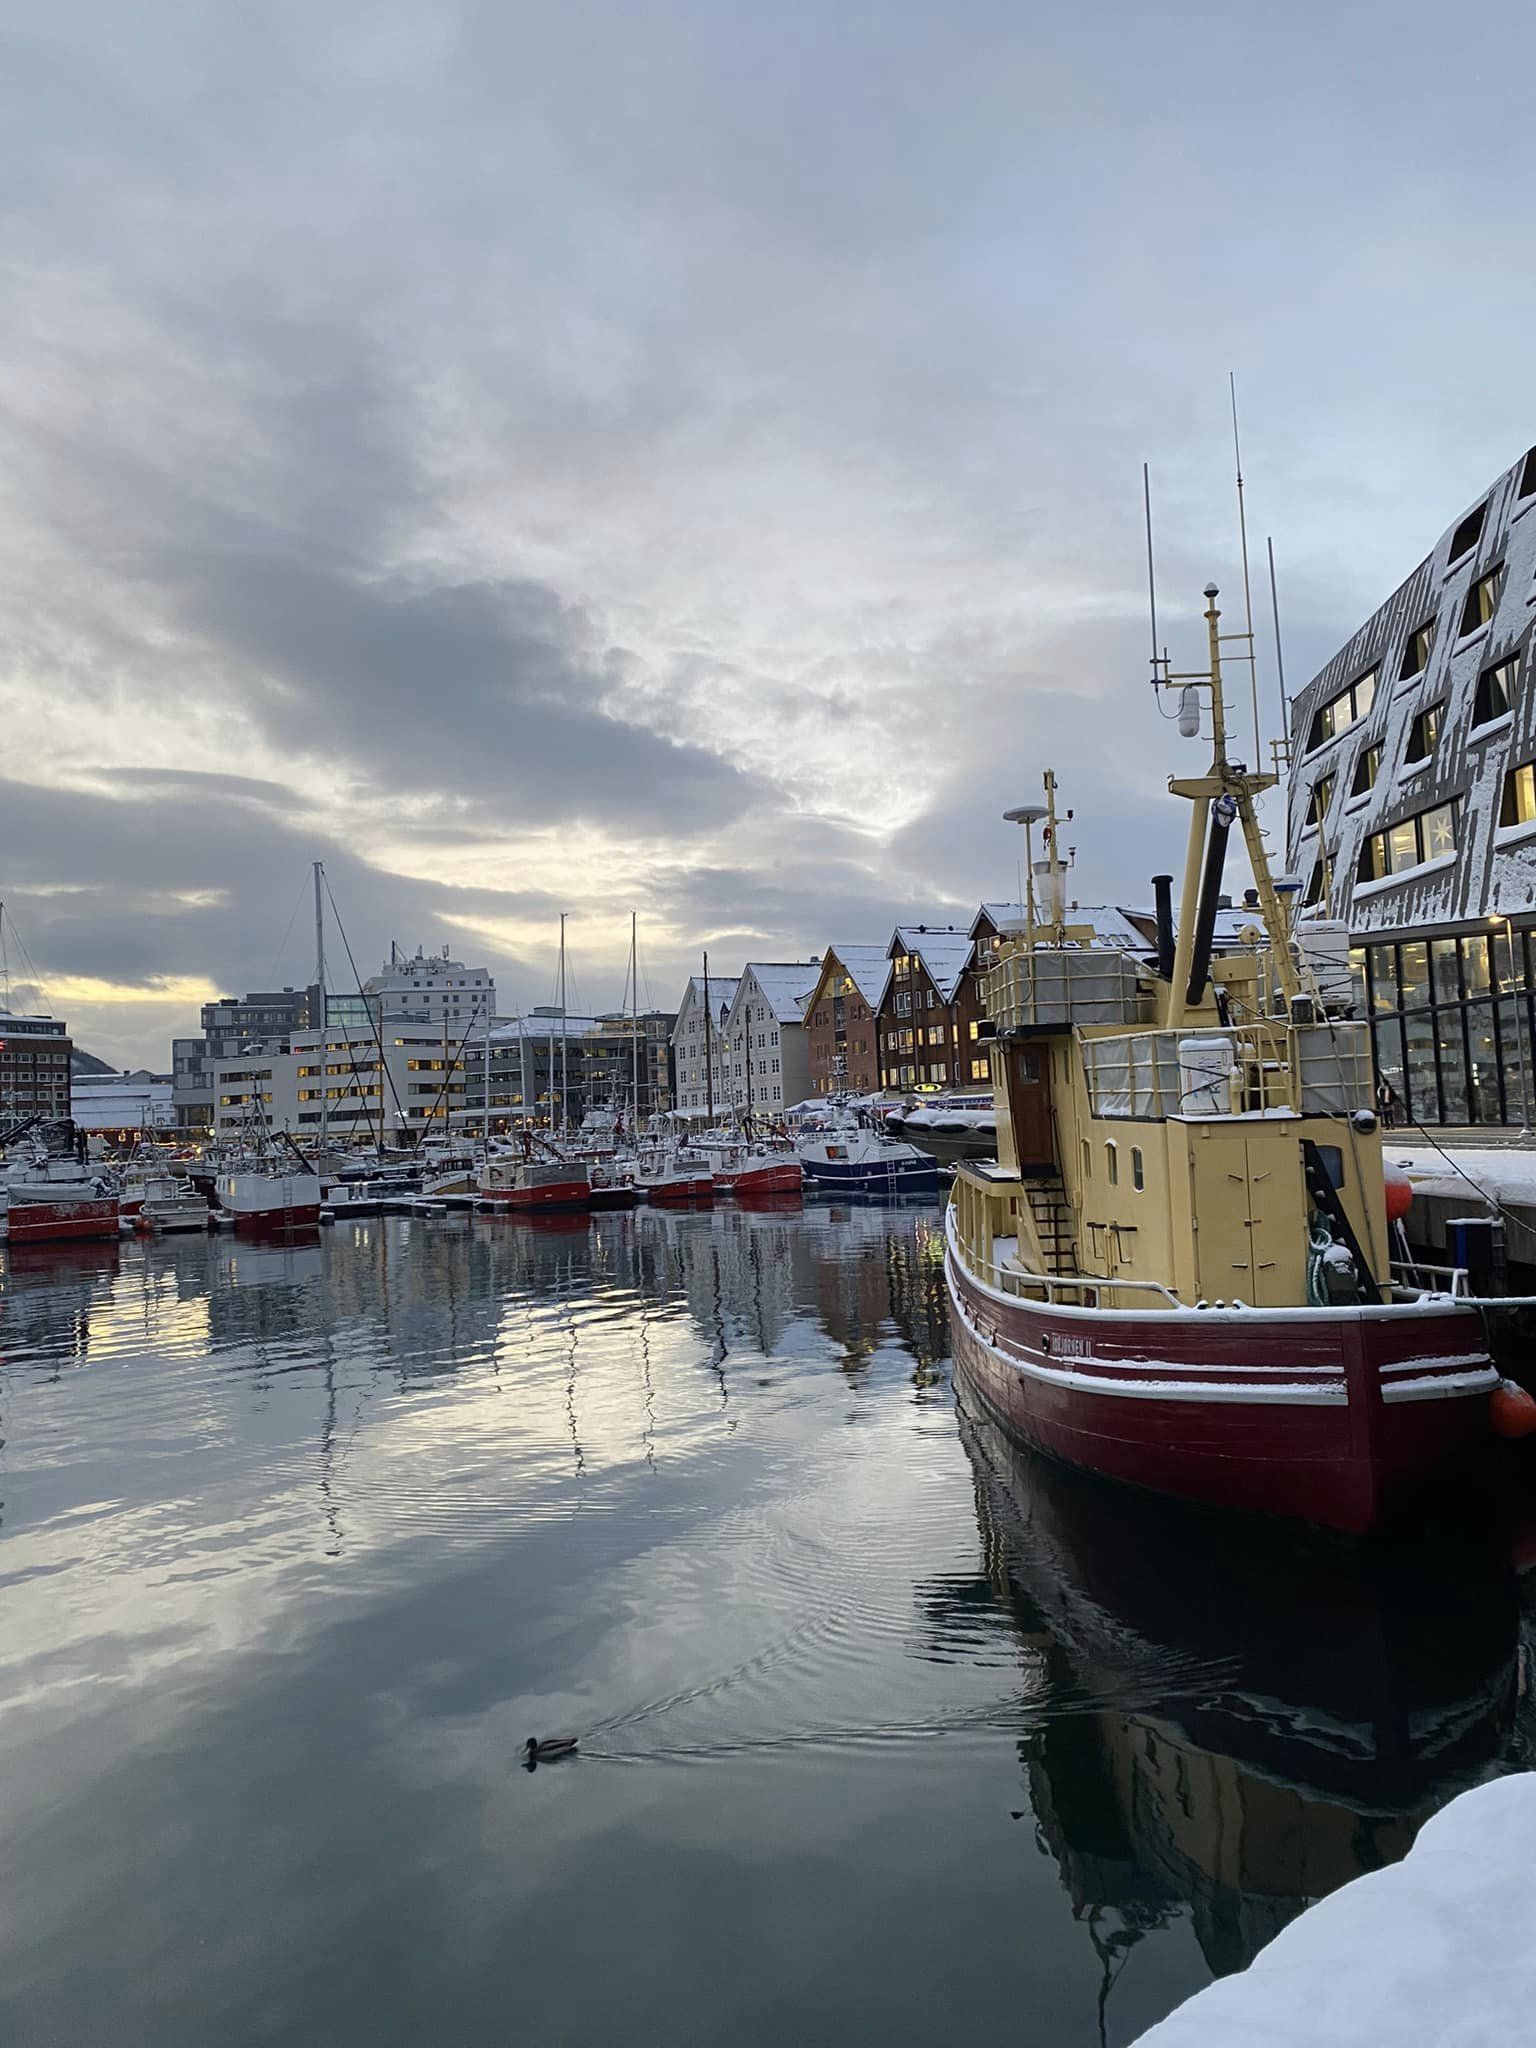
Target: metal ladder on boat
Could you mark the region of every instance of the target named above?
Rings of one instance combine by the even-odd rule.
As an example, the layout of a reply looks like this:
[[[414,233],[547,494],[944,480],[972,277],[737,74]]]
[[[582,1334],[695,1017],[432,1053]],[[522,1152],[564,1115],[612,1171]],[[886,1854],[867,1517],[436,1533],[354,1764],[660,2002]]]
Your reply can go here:
[[[1062,1192],[1059,1180],[1030,1179],[1023,1183],[1035,1231],[1049,1271],[1055,1276],[1077,1271],[1077,1254],[1072,1232],[1071,1210]]]

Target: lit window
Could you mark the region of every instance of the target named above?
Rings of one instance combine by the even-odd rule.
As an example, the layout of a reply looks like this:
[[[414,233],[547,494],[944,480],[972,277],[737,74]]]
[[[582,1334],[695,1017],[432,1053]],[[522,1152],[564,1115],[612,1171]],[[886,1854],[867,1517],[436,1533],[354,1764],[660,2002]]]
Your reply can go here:
[[[1421,673],[1427,667],[1434,641],[1435,625],[1432,619],[1412,631],[1407,638],[1399,674],[1400,680],[1406,680]]]
[[[1437,806],[1366,838],[1357,865],[1357,882],[1366,883],[1410,870],[1425,862],[1450,856],[1456,851],[1455,802]],[[1510,802],[1506,785],[1506,806]]]
[[[1309,807],[1308,820],[1311,825],[1321,826],[1331,802],[1337,776],[1330,773],[1319,777],[1313,788]]]
[[[1364,795],[1373,787],[1379,771],[1382,750],[1380,742],[1363,749],[1356,761],[1350,792],[1352,798]]]
[[[1511,659],[1484,670],[1479,676],[1474,703],[1473,726],[1489,723],[1510,713],[1514,700],[1518,668],[1517,659]]]
[[[1536,764],[1529,763],[1510,769],[1505,778],[1500,818],[1501,826],[1521,825],[1536,820]]]
[[[1460,631],[1463,635],[1477,631],[1490,622],[1497,607],[1503,576],[1503,565],[1500,564],[1473,583],[1466,597],[1460,621]]]
[[[1314,712],[1307,740],[1307,751],[1315,750],[1366,716],[1373,706],[1377,680],[1377,670],[1373,668],[1355,680],[1350,686],[1322,705]]]
[[[1405,748],[1404,762],[1411,764],[1426,761],[1433,753],[1438,739],[1444,706],[1441,701],[1421,709],[1413,720]]]

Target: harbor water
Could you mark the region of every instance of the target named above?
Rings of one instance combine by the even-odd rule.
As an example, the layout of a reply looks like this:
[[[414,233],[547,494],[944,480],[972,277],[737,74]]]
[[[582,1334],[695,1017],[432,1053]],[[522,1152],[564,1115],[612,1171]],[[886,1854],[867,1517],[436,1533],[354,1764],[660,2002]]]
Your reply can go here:
[[[789,1212],[355,1220],[293,1248],[202,1237],[10,1253],[0,1273],[0,2036],[13,2048],[82,2044],[686,2044],[1007,2039],[1057,2048],[1128,2042],[1213,1976],[1243,1966],[1311,1900],[1407,1850],[1420,1823],[1457,1790],[1531,1761],[1520,1589],[1506,1533],[1465,1530],[1363,1554],[1175,1512],[1031,1460],[958,1405],[951,1380],[938,1206],[812,1205]],[[526,1770],[526,1738],[570,1734],[576,1757]]]

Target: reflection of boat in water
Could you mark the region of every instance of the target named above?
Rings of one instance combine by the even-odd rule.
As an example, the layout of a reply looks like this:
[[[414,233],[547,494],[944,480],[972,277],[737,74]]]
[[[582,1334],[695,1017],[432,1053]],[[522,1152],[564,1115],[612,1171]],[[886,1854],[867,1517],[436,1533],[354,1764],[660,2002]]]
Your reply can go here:
[[[1022,1743],[1039,1837],[1099,1944],[1104,1914],[1119,1916],[1115,1953],[1174,1916],[1188,1911],[1208,1964],[1218,1973],[1240,1967],[1311,1900],[1406,1852],[1422,1819],[1463,1784],[1497,1767],[1515,1710],[1518,1623],[1512,1575],[1502,1552],[1454,1535],[1351,1553],[1270,1526],[1237,1526],[1179,1506],[1120,1494],[1013,1445],[992,1422],[963,1415],[962,1432],[978,1474],[977,1501],[987,1579],[1031,1636],[1047,1635],[1060,1666],[1057,1694],[1085,1701]]]

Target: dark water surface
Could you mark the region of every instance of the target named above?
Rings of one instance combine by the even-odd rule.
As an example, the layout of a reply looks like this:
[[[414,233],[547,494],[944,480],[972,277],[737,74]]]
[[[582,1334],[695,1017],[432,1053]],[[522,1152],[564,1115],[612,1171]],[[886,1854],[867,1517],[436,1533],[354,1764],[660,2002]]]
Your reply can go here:
[[[0,2037],[15,2048],[54,2044],[733,2043],[1126,2042],[1215,1973],[1240,1966],[1308,1900],[1405,1849],[1426,1813],[1464,1784],[1526,1760],[1516,1587],[1505,1552],[1439,1544],[1365,1565],[1286,1537],[1233,1536],[1022,1459],[955,1407],[935,1209],[815,1207],[796,1214],[612,1215],[560,1229],[499,1219],[351,1222],[296,1250],[196,1239],[10,1258],[0,1288]],[[578,1760],[525,1772],[525,1736],[579,1732]]]

